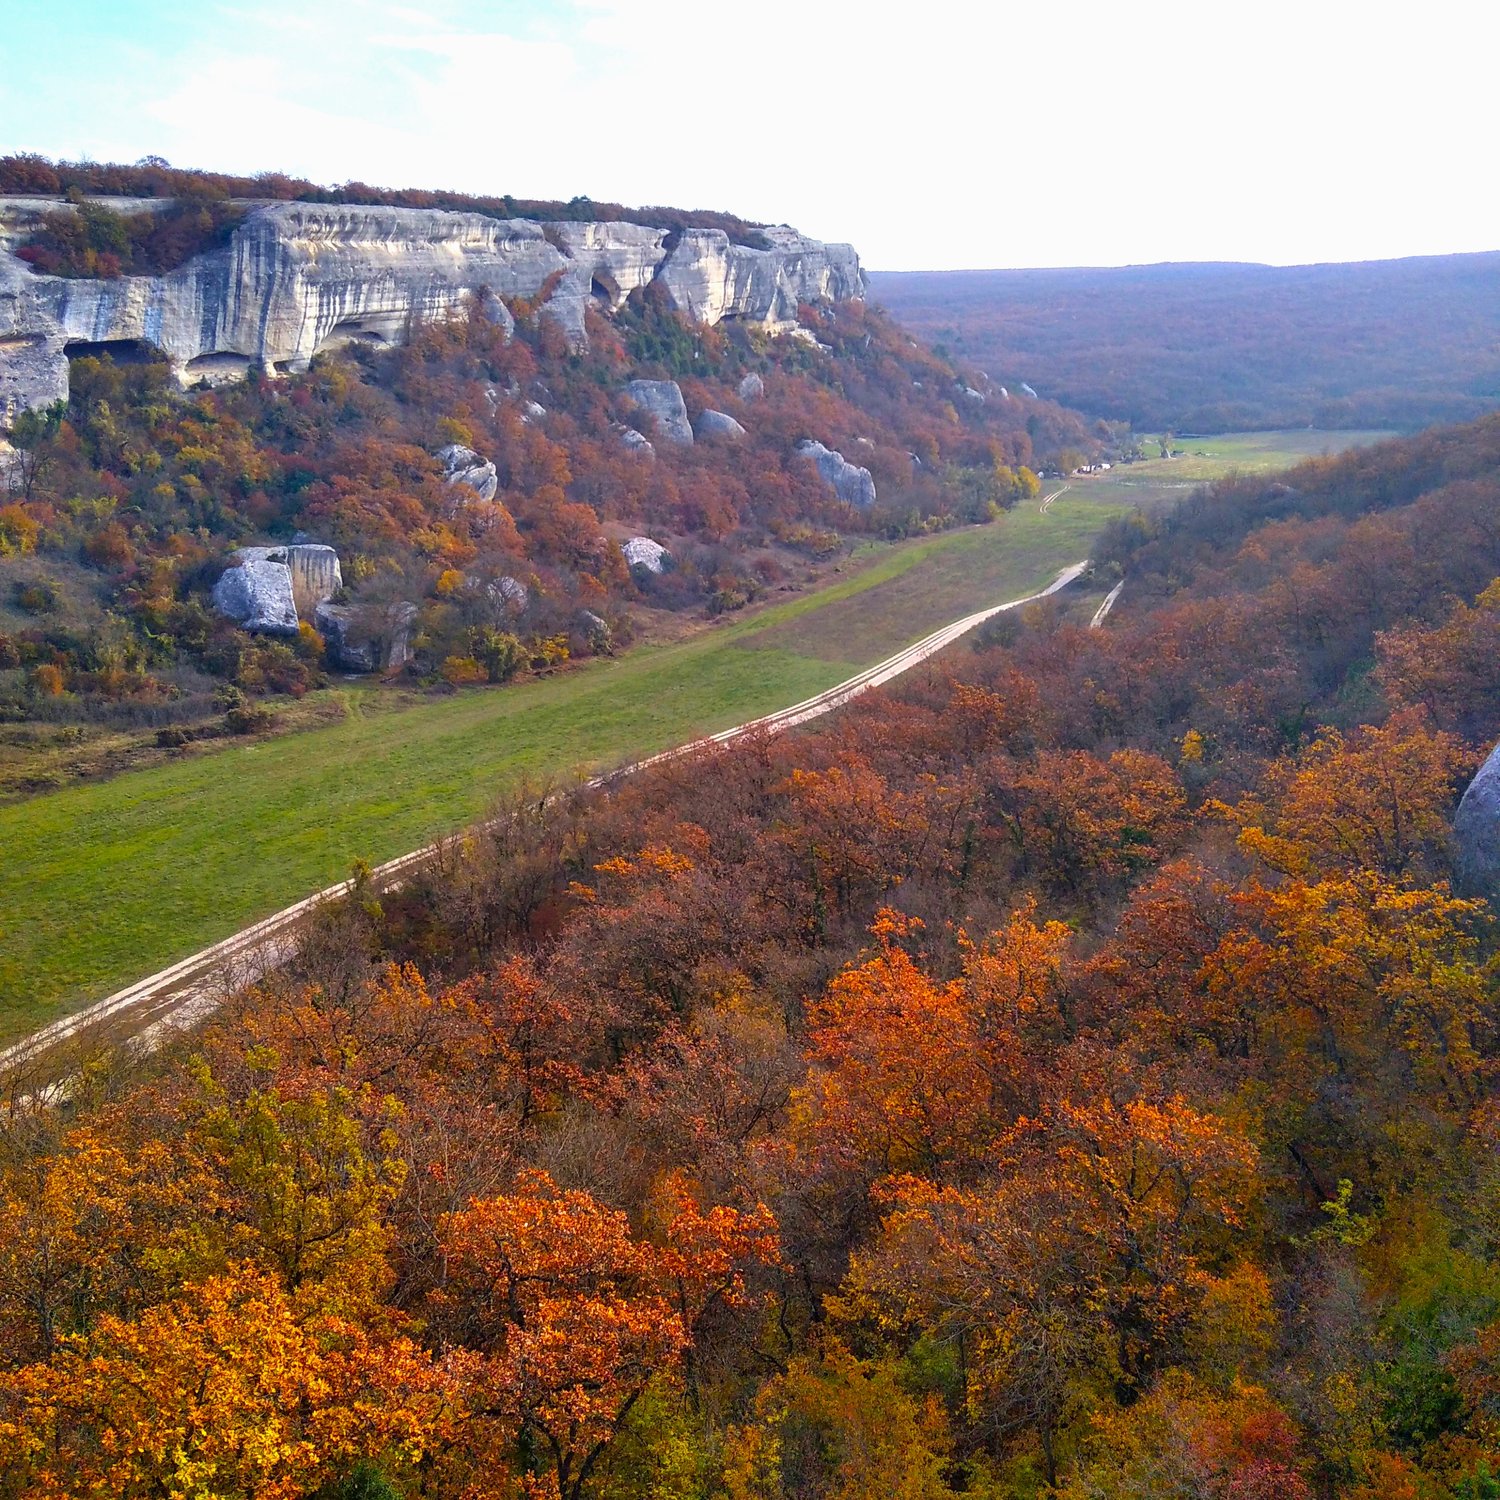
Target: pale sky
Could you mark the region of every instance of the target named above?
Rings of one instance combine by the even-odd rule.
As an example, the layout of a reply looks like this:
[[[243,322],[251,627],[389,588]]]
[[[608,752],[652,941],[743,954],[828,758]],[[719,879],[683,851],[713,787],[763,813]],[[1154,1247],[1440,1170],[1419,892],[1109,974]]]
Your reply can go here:
[[[174,165],[524,196],[722,209],[855,244],[868,268],[887,270],[1237,260],[1289,263],[1500,249],[1500,204],[1492,169],[1500,11],[1491,0],[1398,7],[1379,0],[1032,0],[1032,4],[802,0],[417,0],[410,5],[342,0],[4,0],[0,5],[0,149],[124,161],[160,154]]]

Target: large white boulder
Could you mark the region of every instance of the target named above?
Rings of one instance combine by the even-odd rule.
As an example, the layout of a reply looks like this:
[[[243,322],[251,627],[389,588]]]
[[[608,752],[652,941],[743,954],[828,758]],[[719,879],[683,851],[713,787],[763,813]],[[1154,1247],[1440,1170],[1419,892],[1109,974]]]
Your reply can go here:
[[[299,628],[292,574],[283,549],[243,549],[215,584],[212,593],[212,603],[219,613],[250,632],[295,636]]]
[[[630,568],[640,568],[652,574],[660,574],[664,569],[671,555],[667,548],[647,536],[634,536],[621,543],[621,551]]]
[[[212,602],[219,612],[249,630],[266,633],[295,634],[300,620],[313,620],[318,608],[342,589],[341,566],[335,549],[323,544],[300,542],[284,546],[257,546],[241,548],[231,555],[230,566],[213,587]]]
[[[805,440],[797,445],[797,453],[813,461],[824,480],[830,484],[840,499],[860,508],[867,508],[876,502],[876,488],[869,469],[849,463],[842,454],[815,440]]]
[[[675,381],[639,379],[629,381],[627,389],[630,400],[651,418],[661,438],[680,445],[692,445],[694,438],[681,390]]]

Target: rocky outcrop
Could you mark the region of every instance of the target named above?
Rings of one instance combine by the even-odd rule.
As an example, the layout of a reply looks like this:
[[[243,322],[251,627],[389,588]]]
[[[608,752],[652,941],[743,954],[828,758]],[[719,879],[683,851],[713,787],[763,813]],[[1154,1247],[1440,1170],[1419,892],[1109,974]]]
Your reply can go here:
[[[728,317],[758,323],[777,333],[796,328],[798,303],[863,297],[864,279],[851,247],[813,241],[784,225],[762,230],[770,248],[758,249],[732,244],[721,230],[685,229],[654,278],[666,288],[673,306],[698,321],[715,324]]]
[[[312,619],[317,607],[337,594],[344,587],[339,559],[334,547],[322,544],[299,543],[286,548],[286,561],[292,576],[294,602],[299,618],[305,621]]]
[[[746,437],[746,430],[738,421],[728,414],[721,411],[706,408],[700,412],[695,428],[695,435],[699,440],[720,438],[734,441]]]
[[[747,401],[758,399],[764,396],[764,382],[760,373],[752,372],[743,377],[738,386],[738,393],[741,399]]]
[[[861,508],[867,508],[875,503],[877,491],[869,469],[849,463],[841,452],[827,448],[823,443],[812,440],[805,440],[797,445],[797,452],[813,461],[824,480],[830,484],[840,499]]]
[[[482,500],[493,501],[498,490],[498,475],[494,463],[485,459],[472,448],[454,443],[440,449],[437,456],[444,466],[445,481],[450,486],[465,486]]]
[[[592,652],[596,654],[607,654],[613,650],[613,639],[611,627],[602,617],[591,611],[583,610],[578,615],[578,627]]]
[[[405,601],[385,606],[349,606],[324,603],[318,606],[314,618],[314,625],[324,637],[330,662],[340,670],[356,674],[398,669],[411,658],[410,635],[418,611],[414,604]]]
[[[635,379],[630,381],[627,390],[630,400],[651,418],[661,438],[682,445],[691,445],[694,439],[681,390],[674,381]]]
[[[184,384],[240,379],[253,365],[274,373],[302,371],[317,352],[353,343],[381,346],[402,342],[414,324],[440,319],[456,308],[476,304],[508,328],[514,322],[502,299],[534,299],[552,282],[542,315],[552,317],[576,346],[586,342],[585,316],[590,307],[612,312],[636,288],[657,282],[670,306],[703,323],[735,318],[783,331],[794,326],[799,302],[862,297],[865,281],[853,248],[811,240],[784,226],[766,230],[767,249],[732,244],[720,231],[688,230],[678,235],[629,223],[549,224],[432,210],[274,202],[255,206],[224,248],[197,257],[170,275],[93,280],[38,276],[10,253],[0,253],[0,418],[67,396],[69,353],[159,350]],[[0,249],[10,252],[42,211],[62,206],[47,200],[0,199]]]
[[[361,630],[357,612],[350,606],[323,604],[315,610],[314,627],[323,635],[330,664],[342,671],[354,673],[374,672],[379,664],[377,643]]]
[[[319,608],[342,588],[341,568],[335,548],[321,544],[297,543],[282,547],[251,547],[239,549],[230,559],[231,565],[215,584],[211,596],[215,609],[247,630],[262,633],[296,635],[300,622],[314,619]]]
[[[295,603],[292,574],[286,562],[284,552],[277,554],[274,549],[252,548],[240,551],[234,564],[222,574],[212,590],[212,603],[219,613],[250,632],[283,635],[297,635],[299,619]]]
[[[655,458],[655,447],[640,431],[621,424],[614,424],[614,429],[625,446],[642,457]]]
[[[626,562],[632,569],[638,568],[653,574],[661,574],[670,558],[669,550],[648,536],[634,536],[621,543],[621,550]]]
[[[1462,797],[1454,819],[1455,873],[1462,888],[1469,893],[1500,897],[1500,744],[1491,753]]]

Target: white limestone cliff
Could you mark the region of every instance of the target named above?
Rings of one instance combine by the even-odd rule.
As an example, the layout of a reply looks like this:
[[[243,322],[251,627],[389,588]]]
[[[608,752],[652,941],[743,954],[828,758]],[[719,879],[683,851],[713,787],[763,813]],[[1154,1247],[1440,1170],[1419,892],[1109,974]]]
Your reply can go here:
[[[0,199],[0,416],[2,426],[18,411],[65,397],[69,353],[150,348],[160,351],[183,384],[239,379],[254,365],[272,374],[301,371],[321,351],[353,343],[381,346],[402,342],[414,324],[435,320],[481,296],[488,313],[508,329],[513,321],[501,298],[534,298],[556,278],[542,315],[553,317],[577,346],[584,342],[587,308],[615,311],[633,289],[658,282],[672,307],[703,323],[739,318],[780,332],[795,325],[798,303],[862,297],[864,277],[852,247],[813,241],[784,226],[764,230],[769,248],[735,245],[720,231],[690,229],[676,234],[630,223],[541,223],[446,211],[299,203],[254,206],[225,248],[200,255],[169,275],[95,280],[38,275],[10,252],[51,201]]]

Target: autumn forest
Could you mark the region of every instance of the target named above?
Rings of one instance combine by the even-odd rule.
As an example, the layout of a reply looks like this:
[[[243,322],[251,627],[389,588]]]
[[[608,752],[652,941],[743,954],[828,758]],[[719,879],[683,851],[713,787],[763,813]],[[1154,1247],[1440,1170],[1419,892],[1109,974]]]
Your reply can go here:
[[[0,1490],[23,1495],[1090,1496],[1492,1496],[1500,1485],[1494,951],[1488,908],[1451,890],[1446,821],[1478,746],[1497,732],[1499,423],[1493,420],[1305,466],[1282,482],[1222,483],[1158,522],[1122,522],[1105,542],[1139,593],[1114,629],[1090,631],[1036,605],[938,668],[852,707],[820,729],[677,763],[597,792],[528,785],[400,893],[361,892],[326,914],[298,963],[151,1065],[91,1070],[64,1111],[13,1114],[5,1136],[0,1276],[7,1367],[0,1396]]]
[[[1112,510],[1089,544],[1088,605],[1064,590],[1000,614],[918,668],[814,721],[587,782],[569,766],[497,785],[491,813],[389,884],[360,864],[275,967],[152,1045],[79,1045],[65,1079],[0,1070],[0,1500],[1500,1500],[1500,938],[1491,901],[1456,857],[1453,812],[1500,731],[1500,414]],[[331,349],[303,372],[183,391],[159,359],[74,358],[67,399],[17,417],[0,520],[0,718],[17,736],[146,728],[164,756],[246,738],[338,675],[326,640],[306,623],[282,640],[248,632],[209,607],[231,547],[311,535],[344,557],[343,608],[408,609],[412,650],[369,691],[480,695],[755,608],[857,550],[1006,520],[1134,446],[1127,405],[1002,394],[972,358],[925,347],[874,300],[800,307],[800,338],[694,324],[648,290],[588,314],[586,348],[524,298],[417,326],[399,347]],[[232,233],[237,196],[317,197],[306,182],[0,160],[3,192],[181,198],[181,216],[60,215],[32,246],[35,270],[115,280]],[[743,419],[740,439],[631,450],[626,376],[678,381],[689,407]],[[813,435],[858,458],[880,499],[853,505],[798,454]],[[398,204],[610,219],[623,208],[386,194]],[[438,452],[457,443],[494,463],[494,497],[455,500]],[[753,245],[756,228],[729,216],[652,210],[665,228],[704,223]],[[639,530],[666,539],[671,567],[632,568],[620,542]],[[291,734],[258,741],[265,757],[298,754]]]

